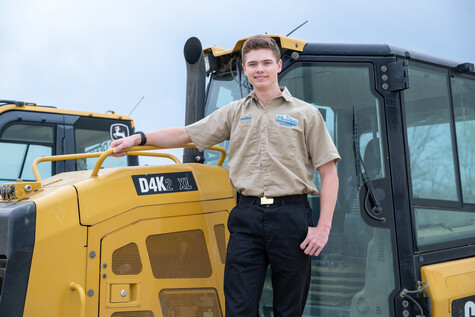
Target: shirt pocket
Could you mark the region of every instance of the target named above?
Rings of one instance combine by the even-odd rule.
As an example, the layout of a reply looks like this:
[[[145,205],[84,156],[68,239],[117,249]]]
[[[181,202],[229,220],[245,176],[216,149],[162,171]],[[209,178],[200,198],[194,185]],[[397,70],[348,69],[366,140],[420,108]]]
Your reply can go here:
[[[297,145],[299,136],[299,132],[296,128],[283,126],[277,123],[272,123],[269,128],[269,151],[273,156],[283,160],[290,160],[296,157]]]
[[[257,154],[258,142],[258,135],[256,126],[252,124],[251,120],[243,120],[238,123],[236,128],[231,132],[229,153],[233,153],[233,157],[245,157],[254,156]]]

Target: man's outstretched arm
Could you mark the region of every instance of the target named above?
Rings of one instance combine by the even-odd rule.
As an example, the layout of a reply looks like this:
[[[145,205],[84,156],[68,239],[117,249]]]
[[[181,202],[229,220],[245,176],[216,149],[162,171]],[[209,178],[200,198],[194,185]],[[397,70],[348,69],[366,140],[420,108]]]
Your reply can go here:
[[[169,128],[157,130],[151,132],[145,133],[147,140],[146,145],[150,145],[167,148],[172,147],[178,147],[186,144],[191,142],[190,138],[184,127],[179,128]],[[138,134],[134,134],[128,137],[119,139],[112,141],[110,147],[114,147],[114,156],[119,157],[126,155],[128,153],[124,152],[118,153],[122,150],[127,149],[133,146],[139,145],[141,141],[141,136]]]

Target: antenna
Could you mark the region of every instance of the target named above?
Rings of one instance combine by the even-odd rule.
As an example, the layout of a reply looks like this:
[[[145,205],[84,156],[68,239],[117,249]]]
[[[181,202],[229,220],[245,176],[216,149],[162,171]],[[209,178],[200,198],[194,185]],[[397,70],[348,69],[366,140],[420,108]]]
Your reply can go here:
[[[129,114],[129,117],[131,115],[133,111],[134,111],[144,98],[144,96],[142,96],[142,97],[138,102],[133,108]]]
[[[289,36],[301,27],[308,22],[308,20],[304,22],[297,27],[289,33],[285,36],[287,37]]]

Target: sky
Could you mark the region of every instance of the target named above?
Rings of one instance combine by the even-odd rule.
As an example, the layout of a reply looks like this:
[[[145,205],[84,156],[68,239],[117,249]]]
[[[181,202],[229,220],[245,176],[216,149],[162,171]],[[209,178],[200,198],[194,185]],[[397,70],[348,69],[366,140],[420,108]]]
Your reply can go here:
[[[0,40],[0,99],[13,99],[68,109],[101,112],[112,110],[120,114],[129,114],[142,97],[145,97],[131,114],[137,129],[145,131],[184,125],[186,70],[182,49],[188,37],[197,36],[205,47],[216,45],[231,49],[240,38],[261,33],[285,35],[303,22],[309,21],[291,36],[308,42],[327,43],[364,43],[387,44],[463,62],[475,63],[475,42],[473,38],[475,31],[475,0],[327,0],[295,0],[291,1],[243,0],[239,1],[213,0],[202,1],[190,0],[80,0],[0,0]]]

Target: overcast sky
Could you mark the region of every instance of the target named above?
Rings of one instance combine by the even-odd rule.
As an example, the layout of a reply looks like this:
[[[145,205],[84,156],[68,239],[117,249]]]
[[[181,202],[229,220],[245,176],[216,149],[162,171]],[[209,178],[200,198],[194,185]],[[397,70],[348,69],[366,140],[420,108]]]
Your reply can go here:
[[[143,101],[132,114],[137,128],[145,131],[184,124],[186,72],[183,55],[184,42],[191,36],[197,36],[205,47],[215,45],[231,49],[238,39],[257,33],[286,34],[304,21],[310,21],[291,36],[310,42],[335,43],[384,43],[464,62],[475,62],[475,0],[359,0],[265,1],[253,0],[227,1],[209,0],[205,1],[111,0],[0,0],[0,40],[0,99],[13,99],[70,109],[101,112],[113,110],[117,113],[128,114],[143,95]]]

